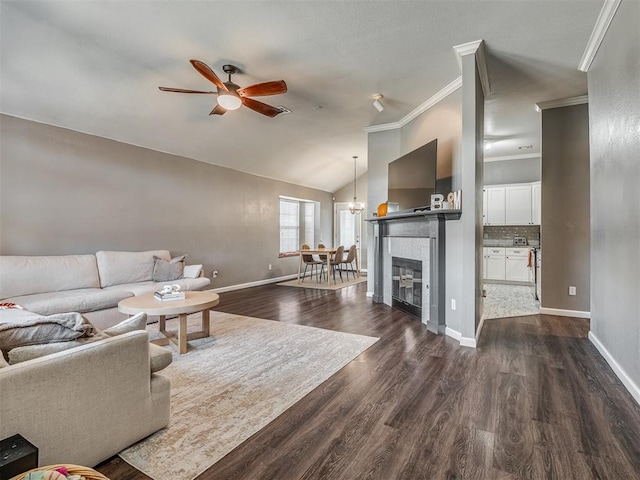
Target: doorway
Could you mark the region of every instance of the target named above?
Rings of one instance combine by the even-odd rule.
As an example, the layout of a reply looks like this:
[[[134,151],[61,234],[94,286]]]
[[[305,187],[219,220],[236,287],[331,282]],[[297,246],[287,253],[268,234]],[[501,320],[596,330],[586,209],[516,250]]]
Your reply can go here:
[[[334,205],[334,244],[336,247],[342,245],[347,249],[352,245],[356,245],[359,251],[361,246],[361,214],[352,214],[349,209],[349,202],[336,202]]]

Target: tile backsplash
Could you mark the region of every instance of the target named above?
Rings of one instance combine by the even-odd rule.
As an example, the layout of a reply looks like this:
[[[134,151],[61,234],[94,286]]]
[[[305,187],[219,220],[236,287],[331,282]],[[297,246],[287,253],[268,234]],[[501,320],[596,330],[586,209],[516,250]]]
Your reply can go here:
[[[484,226],[484,240],[511,240],[515,237],[526,237],[529,244],[533,242],[539,242],[540,238],[540,226],[537,225],[533,226]]]

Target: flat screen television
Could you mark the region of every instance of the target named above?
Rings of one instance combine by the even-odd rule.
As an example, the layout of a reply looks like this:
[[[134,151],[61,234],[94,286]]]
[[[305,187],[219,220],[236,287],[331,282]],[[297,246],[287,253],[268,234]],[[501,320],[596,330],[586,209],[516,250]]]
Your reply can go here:
[[[451,189],[451,177],[437,179],[437,139],[436,139],[395,160],[388,165],[388,203],[393,204],[398,204],[398,211],[406,211],[424,207],[430,205],[432,194],[440,193],[446,196]]]

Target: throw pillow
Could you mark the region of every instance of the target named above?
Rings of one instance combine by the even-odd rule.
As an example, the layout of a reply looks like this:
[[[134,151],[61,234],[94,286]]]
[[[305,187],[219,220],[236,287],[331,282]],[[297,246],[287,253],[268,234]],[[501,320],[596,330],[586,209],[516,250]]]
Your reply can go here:
[[[38,317],[32,317],[12,322],[0,323],[0,350],[8,351],[15,347],[73,340],[86,336],[92,336],[95,328],[80,314],[75,312]]]
[[[185,265],[183,273],[183,278],[197,278],[199,277],[203,267],[202,263],[197,265]]]
[[[126,333],[137,330],[145,330],[147,322],[147,315],[144,313],[139,313],[131,317],[122,321],[116,325],[109,328],[101,331],[101,333],[110,337]]]
[[[152,281],[159,282],[171,281],[183,278],[184,265],[184,261],[187,255],[186,254],[181,256],[173,258],[169,261],[167,261],[158,257],[154,256],[154,265],[152,275]]]

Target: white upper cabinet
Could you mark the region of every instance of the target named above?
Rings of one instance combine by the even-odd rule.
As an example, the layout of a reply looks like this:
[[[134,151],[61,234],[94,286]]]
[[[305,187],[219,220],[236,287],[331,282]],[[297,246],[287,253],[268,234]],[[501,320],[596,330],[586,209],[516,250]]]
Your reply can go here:
[[[496,225],[540,225],[541,219],[541,182],[532,183],[494,186],[486,186],[483,190],[483,224],[491,226]]]
[[[521,185],[513,185],[505,187],[506,210],[506,225],[528,225],[532,224],[531,208],[532,202],[532,191],[530,183]]]
[[[484,225],[505,225],[505,187],[485,187],[486,197],[486,215],[484,218]]]
[[[541,225],[541,182],[537,182],[532,184],[531,189],[532,187],[532,224],[537,225]]]

